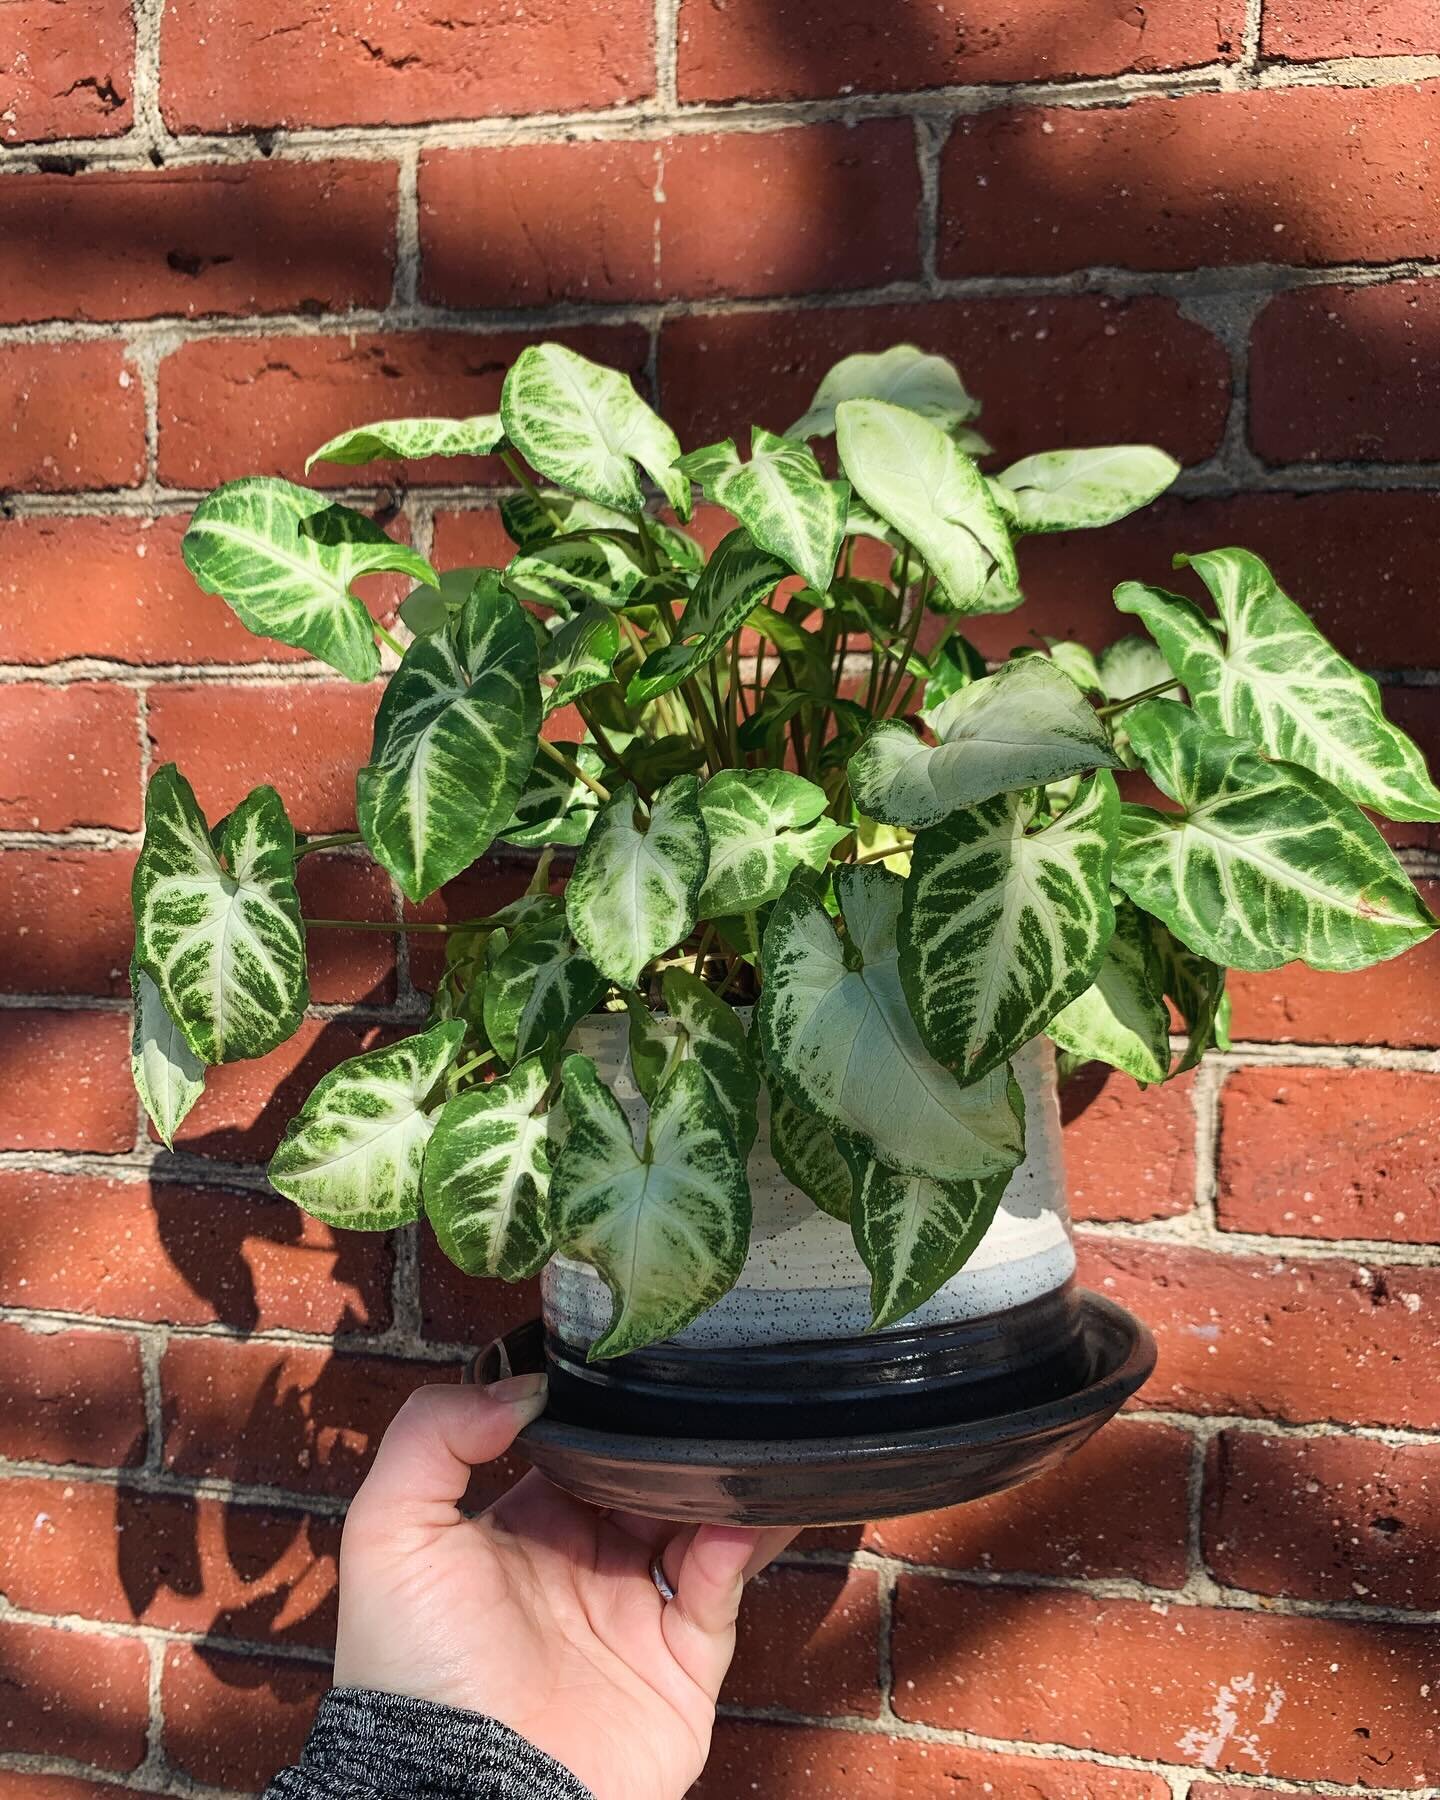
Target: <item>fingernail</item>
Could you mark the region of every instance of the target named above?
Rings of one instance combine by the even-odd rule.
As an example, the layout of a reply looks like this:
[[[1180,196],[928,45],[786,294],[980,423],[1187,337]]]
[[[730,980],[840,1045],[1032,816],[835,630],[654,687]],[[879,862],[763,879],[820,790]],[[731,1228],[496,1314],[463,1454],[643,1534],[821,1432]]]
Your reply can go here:
[[[545,1408],[548,1384],[545,1374],[537,1372],[514,1376],[489,1384],[484,1391],[488,1396],[522,1415],[527,1423],[538,1417]]]

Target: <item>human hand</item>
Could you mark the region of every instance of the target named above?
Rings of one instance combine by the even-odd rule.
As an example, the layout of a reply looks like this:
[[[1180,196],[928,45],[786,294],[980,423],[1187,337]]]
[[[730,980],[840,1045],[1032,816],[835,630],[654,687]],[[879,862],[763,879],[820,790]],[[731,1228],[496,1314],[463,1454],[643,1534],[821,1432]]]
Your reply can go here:
[[[586,1506],[532,1471],[478,1519],[458,1511],[473,1465],[496,1459],[544,1408],[543,1377],[522,1375],[484,1388],[430,1386],[413,1393],[392,1423],[346,1518],[341,1549],[336,1684],[386,1691],[444,1703],[495,1717],[567,1767],[602,1800],[680,1800],[697,1778],[708,1754],[716,1697],[732,1657],[742,1586],[796,1535],[788,1529],[688,1528]],[[648,1570],[657,1550],[675,1599],[663,1602]]]

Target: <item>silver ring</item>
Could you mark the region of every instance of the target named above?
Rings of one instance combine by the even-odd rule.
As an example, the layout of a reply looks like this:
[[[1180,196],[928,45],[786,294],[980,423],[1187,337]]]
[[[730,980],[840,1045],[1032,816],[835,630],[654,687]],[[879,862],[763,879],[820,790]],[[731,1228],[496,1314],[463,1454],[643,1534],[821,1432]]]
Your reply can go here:
[[[674,1600],[676,1596],[675,1590],[671,1585],[664,1571],[661,1553],[657,1551],[650,1560],[649,1573],[653,1584],[662,1601],[668,1603]]]

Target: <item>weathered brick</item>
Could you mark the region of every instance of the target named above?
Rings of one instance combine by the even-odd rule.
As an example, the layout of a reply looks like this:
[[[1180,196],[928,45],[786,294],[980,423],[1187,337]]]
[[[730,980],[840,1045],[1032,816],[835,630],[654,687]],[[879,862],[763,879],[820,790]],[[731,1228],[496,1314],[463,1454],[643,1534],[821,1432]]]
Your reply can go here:
[[[167,12],[162,49],[162,110],[171,130],[228,132],[280,126],[397,125],[495,115],[612,106],[650,93],[653,79],[652,10],[641,0],[599,0],[581,10],[545,0],[520,10],[498,9],[482,0],[462,0],[437,14],[385,7],[372,0],[338,0],[321,13],[297,0],[221,0],[198,15],[183,7]]]
[[[1425,1267],[1370,1268],[1351,1259],[1290,1261],[1085,1237],[1080,1246],[1081,1280],[1136,1312],[1153,1329],[1159,1345],[1158,1369],[1139,1397],[1138,1405],[1299,1421],[1335,1421],[1432,1429],[1440,1428],[1440,1394],[1425,1374],[1440,1351],[1440,1271]]]
[[[120,346],[94,342],[62,344],[0,344],[0,488],[52,493],[85,488],[131,488],[141,482],[145,464],[145,419],[138,375]]]
[[[1432,1243],[1440,1236],[1440,1176],[1437,1172],[1436,1123],[1440,1076],[1368,1069],[1252,1068],[1231,1075],[1222,1091],[1218,1199],[1219,1222],[1224,1229],[1323,1238],[1356,1238]]]
[[[688,448],[741,430],[754,421],[782,432],[802,414],[827,368],[847,355],[906,340],[953,358],[971,391],[987,402],[985,432],[1005,459],[1049,445],[1103,441],[1155,441],[1186,462],[1201,460],[1217,449],[1229,406],[1230,368],[1220,345],[1204,328],[1181,316],[1173,300],[1155,297],[1119,301],[1093,295],[1055,298],[975,300],[825,311],[755,312],[667,318],[661,330],[660,374],[663,409]]]
[[[1440,22],[1428,0],[1266,0],[1262,18],[1261,51],[1263,57],[1302,61],[1358,56],[1425,55],[1440,51]]]
[[[920,273],[916,213],[920,195],[913,128],[906,119],[854,125],[824,124],[771,131],[684,135],[662,141],[600,140],[430,152],[421,163],[420,192],[424,296],[456,306],[522,306],[564,299],[625,300],[777,295],[876,285]],[[843,214],[848,229],[837,234],[828,223]]]
[[[861,0],[840,0],[825,11],[823,30],[800,0],[731,0],[724,6],[700,0],[682,0],[679,25],[679,89],[682,100],[787,99],[931,88],[961,84],[1057,79],[1173,69],[1237,57],[1243,36],[1243,11],[1230,2],[1204,12],[1182,6],[1138,14],[1092,0],[1035,6],[1012,0],[987,10],[982,20],[958,0],[945,0],[924,9],[876,8]]]
[[[14,260],[0,303],[0,320],[15,323],[54,319],[121,320],[156,316],[321,311],[384,306],[391,294],[397,170],[381,162],[271,162],[11,176],[0,190],[0,240],[27,244],[27,255]]]
[[[308,962],[312,999],[322,1003],[386,1003],[394,1000],[396,988],[395,936],[381,932],[310,927],[307,931]],[[347,855],[317,853],[299,861],[297,872],[302,911],[307,919],[332,919],[383,922],[393,917],[393,894],[387,874],[375,863]]]
[[[334,1231],[279,1197],[168,1183],[14,1170],[0,1172],[0,1212],[7,1222],[0,1271],[7,1292],[28,1307],[189,1326],[219,1322],[247,1330],[284,1328],[316,1332],[384,1328],[389,1321],[392,1262],[388,1240],[379,1234]]]
[[[1206,264],[1381,262],[1422,254],[1437,229],[1430,133],[1440,84],[1361,90],[1332,87],[1194,94],[1103,108],[1029,107],[990,111],[957,120],[945,149],[942,173],[939,267],[946,275],[1051,274],[1098,265],[1150,269],[1189,269]]]
[[[1276,295],[1258,316],[1252,332],[1250,371],[1250,437],[1257,454],[1271,462],[1434,460],[1440,456],[1440,299],[1429,282],[1402,281],[1364,287],[1322,286]]]
[[[8,992],[116,996],[128,993],[127,971],[133,934],[130,911],[130,878],[136,856],[129,851],[11,849],[0,853],[0,978]]]
[[[905,1718],[997,1737],[1046,1742],[1245,1774],[1409,1787],[1433,1781],[1440,1770],[1440,1737],[1422,1674],[1439,1647],[1435,1630],[1112,1600],[1056,1591],[984,1589],[903,1577],[897,1591],[894,1646],[896,1710]]]
[[[878,1581],[874,1571],[810,1566],[773,1566],[749,1584],[739,1620],[736,1653],[722,1693],[722,1702],[737,1706],[780,1707],[812,1716],[839,1715],[875,1717],[880,1713],[880,1619]]]
[[[18,1460],[116,1467],[141,1462],[145,1447],[145,1422],[138,1346],[134,1338],[119,1333],[95,1331],[29,1331],[16,1324],[0,1323],[0,1455]]]
[[[306,1661],[250,1656],[177,1644],[166,1650],[161,1677],[164,1752],[170,1765],[204,1783],[258,1792],[280,1768],[297,1762],[318,1704],[330,1685],[329,1669]]]
[[[132,1147],[135,1136],[135,1102],[128,1061],[130,1022],[125,1013],[40,1010],[0,1010],[0,1082],[8,1098],[0,1131],[0,1149],[122,1151]]]
[[[144,1758],[148,1715],[148,1657],[145,1645],[132,1639],[0,1619],[0,1741],[10,1753],[69,1758],[103,1769],[126,1771],[136,1767]]]
[[[438,511],[434,517],[431,559],[436,567],[442,569],[460,566],[504,566],[516,552],[506,533],[498,511],[497,510]]]
[[[133,121],[132,82],[134,50],[134,12],[126,0],[67,0],[62,7],[45,0],[9,0],[0,10],[0,138],[9,144],[68,138],[106,137],[125,131]]]
[[[128,689],[90,682],[56,685],[24,682],[0,689],[0,748],[6,767],[5,792],[0,799],[0,827],[18,830],[59,831],[78,826],[132,829],[140,823],[140,746],[136,696]]]
[[[1222,1433],[1212,1445],[1206,1472],[1203,1554],[1219,1580],[1264,1594],[1320,1601],[1366,1601],[1390,1606],[1429,1609],[1440,1607],[1440,1446],[1396,1445],[1336,1435],[1319,1438],[1271,1437],[1233,1430]]]
[[[1192,1209],[1195,1199],[1195,1122],[1192,1097],[1193,1077],[1186,1076],[1144,1091],[1128,1077],[1097,1065],[1081,1070],[1061,1090],[1067,1194],[1073,1216],[1083,1220],[1136,1220],[1174,1216]]]

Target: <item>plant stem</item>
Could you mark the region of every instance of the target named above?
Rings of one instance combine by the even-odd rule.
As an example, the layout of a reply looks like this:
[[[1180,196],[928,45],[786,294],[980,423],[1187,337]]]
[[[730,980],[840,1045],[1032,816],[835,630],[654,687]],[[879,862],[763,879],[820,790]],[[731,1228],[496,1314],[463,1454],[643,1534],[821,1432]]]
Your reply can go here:
[[[909,671],[909,663],[914,651],[920,626],[927,608],[928,585],[916,597],[905,630],[900,651],[893,670],[884,683],[876,710],[883,713],[887,712]]]
[[[1159,696],[1182,686],[1179,677],[1173,677],[1163,682],[1157,683],[1145,689],[1096,709],[1099,717],[1103,719],[1150,698]]]
[[[611,794],[610,790],[589,776],[572,760],[547,740],[541,739],[538,745],[540,751],[596,795],[603,802],[609,801]]]
[[[308,930],[317,928],[383,932],[388,934],[401,933],[447,933],[461,929],[462,925],[447,923],[429,923],[402,921],[364,921],[322,918],[303,918],[302,922]]]
[[[374,633],[381,643],[393,650],[396,654],[403,658],[406,647],[397,640],[394,635],[378,622],[372,622]]]
[[[909,853],[911,846],[903,844],[894,844],[887,848],[871,850],[850,859],[852,866],[885,861],[892,857]]]
[[[533,480],[520,464],[510,450],[501,450],[500,460],[525,493],[539,508],[557,531],[564,530],[564,520],[555,513]]]
[[[451,1082],[456,1085],[467,1076],[495,1061],[496,1053],[491,1049],[473,1057],[456,1069],[451,1072]]]
[[[298,860],[311,852],[362,842],[361,832],[355,831],[336,833],[307,840],[296,847],[294,859]]]
[[[692,973],[698,978],[701,976],[705,960],[712,942],[716,934],[714,924],[706,924],[695,956]]]

